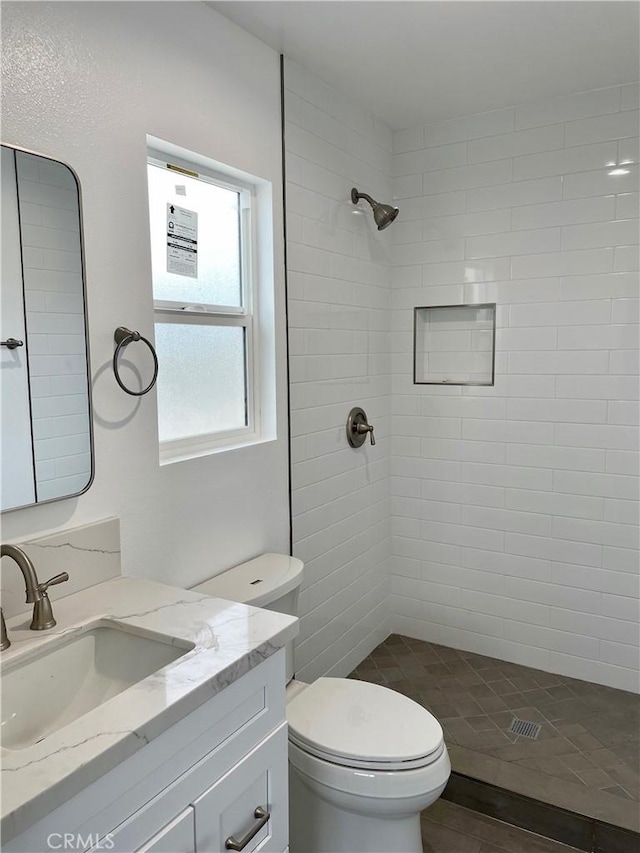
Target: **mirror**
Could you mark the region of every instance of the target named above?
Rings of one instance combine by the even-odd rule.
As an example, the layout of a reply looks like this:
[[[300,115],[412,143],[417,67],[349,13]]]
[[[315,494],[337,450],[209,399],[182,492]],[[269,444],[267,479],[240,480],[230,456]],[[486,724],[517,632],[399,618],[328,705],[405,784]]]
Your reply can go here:
[[[92,433],[81,212],[79,183],[73,171],[62,162],[2,144],[0,182],[2,198],[1,217],[0,340],[1,365],[0,378],[1,406],[0,507],[2,511],[77,495],[89,488],[93,477]]]

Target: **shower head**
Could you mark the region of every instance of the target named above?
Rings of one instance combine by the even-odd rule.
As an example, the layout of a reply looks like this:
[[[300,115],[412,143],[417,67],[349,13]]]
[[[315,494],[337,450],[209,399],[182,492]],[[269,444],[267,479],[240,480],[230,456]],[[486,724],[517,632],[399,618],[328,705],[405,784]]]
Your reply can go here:
[[[356,188],[352,188],[351,193],[351,199],[354,205],[358,204],[361,197],[368,201],[372,208],[375,222],[377,226],[378,230],[382,230],[392,223],[398,215],[399,210],[391,205],[376,202],[372,197],[365,193],[360,193]]]

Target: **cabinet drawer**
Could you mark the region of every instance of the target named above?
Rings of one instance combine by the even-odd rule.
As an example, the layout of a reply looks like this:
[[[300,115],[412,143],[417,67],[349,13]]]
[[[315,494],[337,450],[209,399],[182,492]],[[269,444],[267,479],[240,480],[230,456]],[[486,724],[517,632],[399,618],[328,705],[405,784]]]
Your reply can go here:
[[[189,806],[158,831],[157,824],[153,820],[153,815],[143,813],[126,822],[119,828],[101,839],[97,846],[92,848],[87,853],[130,853],[134,851],[138,853],[195,853],[195,823],[193,806]],[[147,837],[144,842],[139,841]]]
[[[194,808],[190,806],[159,830],[152,820],[145,820],[145,815],[137,816],[135,821],[127,821],[118,829],[102,838],[97,845],[86,853],[94,853],[138,853],[195,853]]]
[[[180,815],[136,851],[136,853],[195,853],[194,810],[191,806]]]
[[[279,853],[286,848],[288,841],[288,741],[287,728],[285,723],[258,746],[229,772],[194,801],[196,849],[199,853],[220,853],[226,849],[227,840],[232,838],[239,842],[248,839],[242,853],[250,853],[259,849],[263,853]],[[256,817],[256,809],[265,809],[270,815],[269,820],[253,835],[260,823],[260,811]]]

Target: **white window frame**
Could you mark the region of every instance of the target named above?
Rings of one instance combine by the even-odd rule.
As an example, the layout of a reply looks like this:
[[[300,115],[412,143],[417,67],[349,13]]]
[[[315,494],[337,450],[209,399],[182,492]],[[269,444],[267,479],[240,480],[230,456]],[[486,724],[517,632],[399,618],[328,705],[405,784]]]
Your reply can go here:
[[[257,194],[255,185],[170,155],[149,149],[147,153],[147,164],[173,171],[238,193],[240,208],[239,226],[240,238],[240,270],[241,306],[231,306],[213,303],[197,304],[180,300],[154,300],[154,324],[174,323],[184,325],[236,326],[245,329],[245,388],[246,426],[235,429],[220,431],[160,442],[160,463],[164,464],[248,444],[260,439],[261,432],[260,411],[260,371],[258,366],[259,342],[257,244],[256,226],[257,220]],[[160,355],[159,371],[163,369]]]

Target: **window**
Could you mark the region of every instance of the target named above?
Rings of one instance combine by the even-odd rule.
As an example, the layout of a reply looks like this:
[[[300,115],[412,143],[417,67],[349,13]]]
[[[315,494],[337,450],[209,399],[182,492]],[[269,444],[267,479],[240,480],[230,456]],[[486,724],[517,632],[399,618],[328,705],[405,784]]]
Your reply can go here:
[[[158,378],[158,416],[161,461],[167,461],[250,440],[259,433],[259,387],[256,359],[258,353],[255,254],[255,186],[192,163],[151,151],[147,160],[156,345],[160,368]]]

